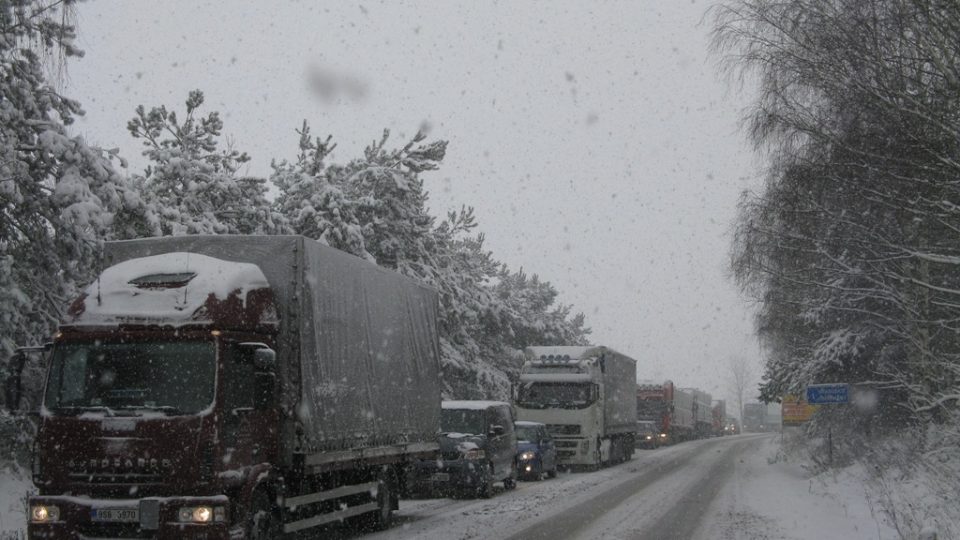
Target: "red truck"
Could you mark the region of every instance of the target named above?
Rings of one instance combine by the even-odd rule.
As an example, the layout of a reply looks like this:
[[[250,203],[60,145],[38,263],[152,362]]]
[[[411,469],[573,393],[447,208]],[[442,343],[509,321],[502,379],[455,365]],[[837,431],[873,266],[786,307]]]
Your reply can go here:
[[[660,444],[671,444],[686,439],[693,433],[693,417],[689,407],[684,405],[685,401],[681,399],[680,403],[676,402],[676,390],[673,383],[669,380],[662,383],[645,382],[637,385],[637,413],[639,421],[654,421],[659,432]]]
[[[712,431],[711,408],[711,395],[696,388],[676,388],[672,381],[667,380],[663,383],[645,382],[637,384],[637,402],[638,420],[655,422],[659,430],[660,444],[668,444],[710,436]]]
[[[104,270],[71,307],[45,358],[48,368],[33,455],[33,475],[39,494],[29,498],[28,537],[51,539],[112,538],[196,539],[273,538],[353,517],[377,528],[389,524],[411,462],[436,457],[440,407],[439,355],[436,292],[397,274],[299,236],[201,236],[146,239],[106,244]],[[8,384],[8,403],[17,404],[21,373],[13,373]]]

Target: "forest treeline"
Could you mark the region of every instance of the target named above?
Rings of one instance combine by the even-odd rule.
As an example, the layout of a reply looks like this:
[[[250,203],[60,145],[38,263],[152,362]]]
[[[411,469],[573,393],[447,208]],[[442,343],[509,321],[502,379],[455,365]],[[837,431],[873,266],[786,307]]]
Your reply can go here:
[[[509,268],[486,248],[472,209],[468,205],[439,217],[428,211],[428,193],[422,173],[440,168],[447,150],[446,141],[429,141],[423,132],[397,144],[386,130],[357,157],[342,163],[332,162],[330,153],[336,146],[331,137],[315,137],[307,121],[290,129],[290,156],[273,158],[270,177],[260,178],[242,174],[250,155],[225,143],[226,126],[217,111],[206,110],[203,91],[191,91],[182,104],[146,105],[132,110],[127,126],[117,126],[117,137],[134,137],[142,142],[147,167],[132,171],[118,151],[91,146],[68,127],[83,113],[80,104],[63,95],[47,77],[50,65],[68,61],[76,69],[84,69],[70,17],[73,1],[0,0],[0,359],[5,363],[16,346],[37,344],[49,340],[69,301],[95,274],[103,241],[151,236],[197,234],[301,234],[412,277],[438,290],[440,298],[440,334],[445,395],[463,398],[507,398],[512,375],[519,369],[517,351],[531,344],[583,344],[589,332],[581,315],[557,301],[558,290],[535,274]]]
[[[766,166],[764,186],[742,197],[733,238],[732,265],[737,282],[758,304],[757,327],[767,353],[762,396],[772,402],[787,394],[802,395],[808,384],[844,382],[859,385],[860,407],[822,407],[807,428],[809,437],[833,432],[833,440],[852,456],[874,458],[894,448],[902,458],[895,470],[926,466],[931,482],[947,482],[943,491],[955,502],[957,494],[960,396],[960,3],[952,0],[736,0],[715,9],[714,46],[732,80],[756,92],[744,123]],[[883,436],[900,436],[904,445],[876,443]]]

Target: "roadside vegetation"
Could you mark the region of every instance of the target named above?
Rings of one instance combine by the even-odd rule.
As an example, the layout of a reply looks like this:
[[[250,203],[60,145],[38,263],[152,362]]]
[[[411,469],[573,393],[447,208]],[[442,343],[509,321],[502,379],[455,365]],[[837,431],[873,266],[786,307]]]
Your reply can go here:
[[[744,122],[766,165],[763,189],[743,195],[734,232],[731,267],[742,290],[758,302],[757,328],[768,353],[760,392],[768,402],[789,394],[802,395],[807,384],[841,382],[859,385],[861,399],[852,406],[822,407],[806,428],[808,436],[825,442],[830,434],[836,451],[833,466],[862,460],[874,471],[882,505],[904,536],[914,536],[928,526],[951,538],[960,535],[955,515],[930,501],[957,501],[960,484],[960,290],[960,3],[942,0],[747,0],[727,3],[715,10],[715,48],[734,82],[758,91]]]

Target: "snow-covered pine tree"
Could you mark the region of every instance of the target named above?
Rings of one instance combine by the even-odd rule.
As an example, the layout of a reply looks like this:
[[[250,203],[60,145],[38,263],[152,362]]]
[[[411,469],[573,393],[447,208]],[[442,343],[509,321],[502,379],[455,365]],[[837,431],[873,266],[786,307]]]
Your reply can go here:
[[[525,343],[579,343],[584,340],[583,315],[568,319],[569,307],[552,305],[557,292],[547,283],[536,281],[497,290],[502,267],[484,247],[484,236],[475,232],[477,226],[472,209],[465,207],[438,222],[427,210],[428,194],[418,173],[437,169],[445,154],[446,141],[421,144],[427,137],[419,132],[401,148],[388,150],[389,131],[365,149],[364,156],[343,166],[324,163],[334,147],[330,138],[313,138],[306,123],[301,127],[297,162],[274,162],[271,179],[278,188],[277,208],[289,221],[294,231],[400,272],[436,288],[440,297],[440,337],[445,396],[465,398],[506,398],[511,376],[517,371],[515,348],[521,341],[510,338],[513,332],[529,338]],[[510,297],[515,290],[519,299]]]
[[[82,138],[69,136],[66,126],[83,113],[78,103],[63,96],[45,79],[42,58],[81,56],[74,44],[75,30],[63,22],[70,2],[55,3],[21,0],[0,2],[0,285],[0,357],[5,362],[16,345],[37,344],[48,339],[67,302],[75,292],[78,283],[88,281],[101,239],[111,236],[114,226],[133,229],[148,227],[144,205],[111,165],[115,153],[88,146]]]
[[[308,124],[305,120],[301,129],[297,130],[299,137],[297,162],[273,161],[270,182],[280,191],[273,206],[287,221],[291,232],[303,235],[368,260],[376,262],[366,248],[363,231],[354,214],[357,201],[343,190],[344,167],[332,166],[328,169],[324,161],[337,144],[331,144],[331,136],[324,139],[312,138]]]
[[[186,102],[186,114],[181,122],[175,111],[169,111],[165,106],[153,107],[148,112],[142,104],[136,110],[136,116],[128,122],[127,129],[135,138],[142,139],[145,149],[143,153],[151,162],[142,175],[137,175],[134,180],[143,190],[144,198],[158,217],[159,231],[164,235],[203,234],[270,234],[283,232],[285,227],[280,215],[272,211],[272,204],[266,199],[267,187],[264,180],[240,176],[237,170],[250,159],[247,154],[231,148],[221,150],[220,139],[224,125],[216,110],[202,117],[197,114],[204,101],[204,95],[199,89],[190,92]]]

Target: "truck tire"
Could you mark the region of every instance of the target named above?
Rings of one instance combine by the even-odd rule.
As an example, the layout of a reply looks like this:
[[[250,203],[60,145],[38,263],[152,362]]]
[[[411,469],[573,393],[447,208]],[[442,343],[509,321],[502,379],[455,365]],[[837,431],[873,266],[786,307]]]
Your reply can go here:
[[[377,510],[371,513],[369,521],[370,527],[374,530],[384,530],[390,527],[393,517],[393,502],[395,485],[392,475],[387,472],[385,472],[378,477]]]
[[[281,538],[281,524],[278,516],[274,509],[274,505],[268,492],[263,489],[258,489],[252,497],[250,511],[248,515],[247,532],[247,538],[251,540],[271,540]]]
[[[556,478],[558,473],[556,464],[554,464],[554,467],[550,470],[546,471],[546,476],[549,478]]]

